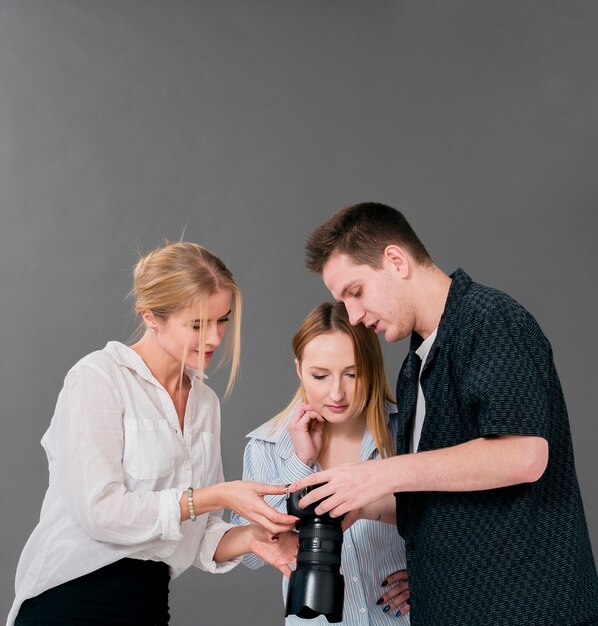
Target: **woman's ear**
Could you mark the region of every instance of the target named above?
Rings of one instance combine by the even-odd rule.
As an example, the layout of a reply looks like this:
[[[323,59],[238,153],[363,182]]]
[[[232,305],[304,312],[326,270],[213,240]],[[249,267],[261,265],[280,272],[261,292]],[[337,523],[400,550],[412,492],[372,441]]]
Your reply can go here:
[[[157,320],[154,314],[151,310],[146,309],[141,312],[141,316],[144,324],[147,328],[155,328],[158,324]]]
[[[297,375],[301,383],[303,382],[302,379],[302,377],[300,365],[299,361],[296,359],[293,361],[295,362],[296,370]]]

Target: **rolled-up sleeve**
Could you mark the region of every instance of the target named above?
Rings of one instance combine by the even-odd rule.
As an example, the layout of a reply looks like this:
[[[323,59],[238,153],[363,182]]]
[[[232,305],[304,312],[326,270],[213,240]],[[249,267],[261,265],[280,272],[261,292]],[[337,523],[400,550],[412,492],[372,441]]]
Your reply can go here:
[[[214,561],[214,554],[219,543],[225,533],[235,526],[226,522],[217,514],[209,513],[208,516],[206,530],[201,542],[194,564],[198,568],[211,573],[224,573],[232,569],[241,562],[241,556],[227,561]]]

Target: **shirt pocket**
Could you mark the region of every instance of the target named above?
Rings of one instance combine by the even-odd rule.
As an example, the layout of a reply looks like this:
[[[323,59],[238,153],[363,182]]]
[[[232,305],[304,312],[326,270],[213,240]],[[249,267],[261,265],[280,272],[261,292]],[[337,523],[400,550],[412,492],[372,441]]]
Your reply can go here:
[[[170,427],[168,423],[156,420],[140,418],[124,418],[125,437],[123,465],[126,473],[134,479],[153,479],[167,476],[174,471],[174,449]]]

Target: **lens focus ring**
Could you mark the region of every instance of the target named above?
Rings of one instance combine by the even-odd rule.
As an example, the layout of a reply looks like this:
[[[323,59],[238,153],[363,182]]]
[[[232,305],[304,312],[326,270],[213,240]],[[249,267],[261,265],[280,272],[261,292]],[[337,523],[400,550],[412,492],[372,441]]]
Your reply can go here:
[[[339,530],[321,527],[317,528],[312,526],[304,526],[301,530],[301,538],[316,538],[324,540],[341,541],[343,536],[342,530],[338,529]]]

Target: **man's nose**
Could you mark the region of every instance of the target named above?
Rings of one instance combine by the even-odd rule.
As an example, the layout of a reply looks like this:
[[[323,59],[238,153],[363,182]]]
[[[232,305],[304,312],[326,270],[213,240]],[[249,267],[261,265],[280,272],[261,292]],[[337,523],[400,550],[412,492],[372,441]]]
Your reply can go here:
[[[348,306],[345,302],[345,305],[351,325],[356,325],[362,321],[365,315],[365,310],[360,306],[354,303]]]

